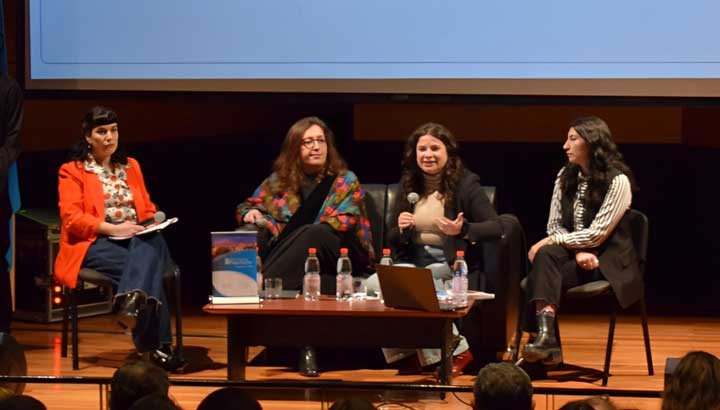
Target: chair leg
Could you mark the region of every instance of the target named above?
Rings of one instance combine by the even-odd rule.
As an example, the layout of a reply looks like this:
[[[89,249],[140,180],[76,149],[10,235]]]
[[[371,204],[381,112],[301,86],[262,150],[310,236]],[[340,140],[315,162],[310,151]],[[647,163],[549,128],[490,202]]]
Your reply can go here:
[[[562,345],[560,333],[559,320],[559,315],[556,314],[555,319],[555,325],[554,323],[556,338],[558,343],[558,347],[562,350]],[[558,368],[562,368],[564,365],[564,358],[563,361],[559,362],[557,365]]]
[[[78,311],[76,293],[73,289],[70,294],[71,311],[72,325],[72,362],[73,370],[78,370],[79,368],[78,336]]]
[[[176,268],[174,274],[175,305],[175,334],[176,344],[175,353],[180,360],[183,360],[183,336],[182,323],[181,300],[181,273],[179,268]]]
[[[63,287],[63,315],[61,335],[61,357],[66,358],[68,351],[67,347],[68,343],[68,332],[69,310],[69,303],[70,293],[72,290],[66,287]]]
[[[652,376],[654,373],[649,333],[647,316],[645,300],[644,296],[640,299],[641,321],[642,327],[645,347],[646,357],[648,369],[648,374]]]
[[[519,352],[522,336],[522,330],[523,324],[525,320],[526,310],[525,302],[524,293],[522,289],[520,289],[520,295],[519,308],[517,318],[516,330],[515,335],[513,347],[512,362],[517,363],[519,358]]]
[[[602,376],[602,386],[606,386],[608,381],[610,364],[612,352],[613,343],[615,326],[616,320],[616,303],[617,303],[614,299],[610,304],[610,317],[608,335],[605,359],[604,368]]]

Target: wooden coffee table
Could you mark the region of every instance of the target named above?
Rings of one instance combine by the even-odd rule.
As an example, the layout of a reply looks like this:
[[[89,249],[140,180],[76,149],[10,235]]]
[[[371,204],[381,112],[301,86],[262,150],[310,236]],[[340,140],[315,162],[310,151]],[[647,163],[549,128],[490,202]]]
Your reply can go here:
[[[306,301],[301,297],[294,299],[267,300],[259,304],[217,305],[208,304],[203,309],[206,313],[227,316],[228,380],[244,380],[249,346],[293,346],[362,347],[441,348],[440,383],[449,385],[452,380],[452,351],[453,345],[452,326],[453,320],[464,317],[472,305],[460,310],[445,312],[431,312],[388,308],[376,300],[358,300],[339,302],[331,297],[323,297],[318,301]]]

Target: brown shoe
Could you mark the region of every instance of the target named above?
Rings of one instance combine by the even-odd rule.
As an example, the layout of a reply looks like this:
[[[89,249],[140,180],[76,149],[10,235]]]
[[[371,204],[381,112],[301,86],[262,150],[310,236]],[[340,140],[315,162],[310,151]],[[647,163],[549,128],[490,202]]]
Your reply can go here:
[[[452,370],[452,376],[454,377],[459,376],[463,374],[463,370],[473,361],[473,355],[469,349],[453,357]]]

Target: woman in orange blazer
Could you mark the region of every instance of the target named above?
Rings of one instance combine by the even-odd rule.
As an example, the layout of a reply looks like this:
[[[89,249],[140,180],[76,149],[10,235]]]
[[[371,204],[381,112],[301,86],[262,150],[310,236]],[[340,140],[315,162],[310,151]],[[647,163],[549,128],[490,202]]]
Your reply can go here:
[[[169,252],[162,236],[158,233],[134,236],[145,229],[142,223],[153,218],[157,208],[150,200],[138,162],[124,154],[119,140],[117,115],[109,108],[95,107],[86,113],[82,121],[82,139],[71,148],[70,161],[62,165],[59,171],[59,207],[62,221],[60,247],[55,263],[55,278],[67,287],[76,287],[78,273],[81,268],[90,268],[107,275],[117,287],[115,301],[121,314],[133,319],[133,340],[138,352],[150,352],[157,363],[170,371],[182,364],[172,353],[172,339],[167,301],[163,288],[162,277],[170,262]]]

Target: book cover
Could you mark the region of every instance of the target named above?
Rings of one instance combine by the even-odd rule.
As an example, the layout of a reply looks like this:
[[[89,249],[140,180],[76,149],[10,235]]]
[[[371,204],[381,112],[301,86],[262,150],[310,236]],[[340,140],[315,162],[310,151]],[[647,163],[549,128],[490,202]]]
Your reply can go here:
[[[246,232],[234,231],[232,232],[211,232],[212,251],[212,293],[213,299],[225,297],[258,297],[256,250],[257,241],[256,232]]]

